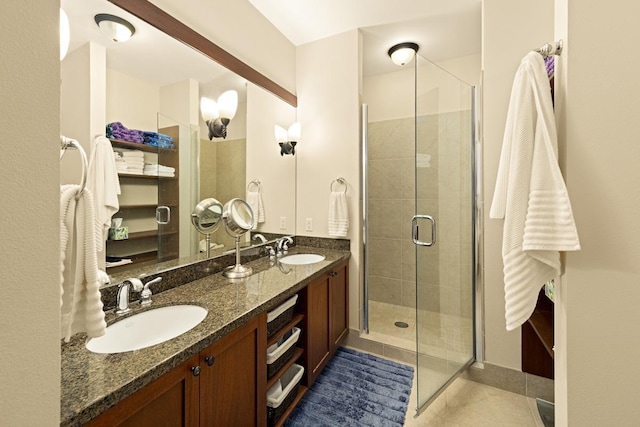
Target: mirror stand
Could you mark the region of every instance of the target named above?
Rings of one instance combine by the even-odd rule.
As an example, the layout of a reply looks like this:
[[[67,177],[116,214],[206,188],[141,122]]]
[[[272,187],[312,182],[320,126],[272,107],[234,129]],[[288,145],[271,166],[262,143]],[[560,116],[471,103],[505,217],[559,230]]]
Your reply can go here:
[[[222,210],[222,219],[226,230],[229,235],[235,238],[236,265],[228,268],[222,273],[224,277],[232,279],[238,279],[246,277],[252,274],[252,269],[241,265],[240,261],[241,257],[240,252],[240,237],[242,236],[253,227],[254,221],[253,213],[249,205],[243,200],[236,198],[226,203]]]
[[[211,233],[206,233],[205,237],[206,249],[205,254],[206,252],[206,258],[208,259],[210,258],[211,248]]]
[[[223,276],[227,278],[234,279],[238,279],[246,277],[252,274],[252,268],[241,265],[240,260],[241,260],[240,251],[240,238],[238,235],[235,239],[236,263],[234,266],[229,267],[223,272]]]

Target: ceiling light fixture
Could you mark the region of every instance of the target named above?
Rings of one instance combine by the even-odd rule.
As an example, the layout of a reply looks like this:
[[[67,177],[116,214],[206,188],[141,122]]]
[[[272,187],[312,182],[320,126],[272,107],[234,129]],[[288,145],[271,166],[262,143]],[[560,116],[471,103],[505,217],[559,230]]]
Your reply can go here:
[[[411,42],[403,42],[405,43],[400,43],[393,46],[388,50],[388,54],[393,62],[397,65],[401,66],[407,64],[412,60],[419,49],[418,44]]]
[[[130,23],[124,19],[114,15],[108,14],[97,14],[94,18],[96,23],[104,34],[115,42],[124,42],[130,39],[135,32],[135,27]]]

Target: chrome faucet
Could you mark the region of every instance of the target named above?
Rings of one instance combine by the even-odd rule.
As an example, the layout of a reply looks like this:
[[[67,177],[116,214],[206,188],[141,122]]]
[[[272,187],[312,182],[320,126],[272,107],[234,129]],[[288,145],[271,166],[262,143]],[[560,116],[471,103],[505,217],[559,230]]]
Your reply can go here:
[[[261,234],[258,233],[253,236],[253,240],[260,240],[262,244],[267,242],[267,239]]]
[[[141,292],[140,305],[145,306],[151,304],[152,300],[151,301],[152,292],[150,288],[150,285],[160,282],[163,277],[158,277],[143,285],[141,280],[137,278],[129,278],[118,284],[116,307],[115,313],[118,315],[122,315],[127,313],[131,310],[129,306],[130,294],[131,288],[136,292]]]
[[[152,292],[150,288],[150,285],[158,283],[162,280],[162,277],[158,277],[150,281],[145,284],[141,293],[140,303],[143,307],[144,306],[151,304],[152,300],[151,301]]]
[[[286,236],[277,240],[276,251],[277,251],[276,255],[281,256],[288,253],[288,244],[293,244],[293,241],[292,236]]]
[[[141,280],[136,278],[129,278],[118,284],[117,298],[116,305],[116,309],[115,313],[118,315],[122,315],[128,313],[130,310],[129,306],[130,288],[133,287],[133,291],[140,292],[143,290],[143,286]]]

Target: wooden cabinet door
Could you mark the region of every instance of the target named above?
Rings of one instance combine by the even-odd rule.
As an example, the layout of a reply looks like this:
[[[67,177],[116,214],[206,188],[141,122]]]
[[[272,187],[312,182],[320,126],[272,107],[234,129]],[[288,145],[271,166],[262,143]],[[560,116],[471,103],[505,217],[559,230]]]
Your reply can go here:
[[[200,425],[204,427],[233,426],[266,426],[266,315],[262,314],[240,327],[206,349],[200,352],[200,365],[202,369],[200,377]]]
[[[93,427],[101,426],[138,427],[155,427],[159,426],[174,427],[197,427],[199,423],[198,405],[199,385],[198,377],[194,375],[191,368],[198,366],[198,356],[194,356],[176,368],[127,398],[85,425]]]
[[[306,356],[307,364],[307,385],[312,384],[316,377],[320,372],[329,358],[332,346],[329,328],[330,279],[330,275],[326,274],[316,279],[309,284],[307,288],[307,314],[306,312],[307,340]]]
[[[340,344],[340,343],[346,336],[348,332],[348,268],[346,263],[329,273],[330,277],[330,294],[331,298],[330,311],[330,325],[331,341],[334,352]]]

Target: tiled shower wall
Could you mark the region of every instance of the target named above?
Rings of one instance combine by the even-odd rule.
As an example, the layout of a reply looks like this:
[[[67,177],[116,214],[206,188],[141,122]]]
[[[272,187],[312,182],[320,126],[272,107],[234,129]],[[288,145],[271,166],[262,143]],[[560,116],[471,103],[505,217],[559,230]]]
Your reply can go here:
[[[245,199],[246,163],[246,139],[225,140],[221,141],[210,141],[203,138],[200,142],[200,200],[211,197],[216,199],[223,204],[234,198]],[[235,244],[235,239],[227,234],[223,227],[219,227],[217,231],[211,237],[212,242],[225,245],[225,249],[232,249]]]
[[[421,258],[419,265],[420,309],[471,318],[472,231],[471,224],[471,140],[469,111],[455,112],[420,116],[415,123],[413,118],[399,119],[369,123],[368,132],[369,201],[368,205],[369,239],[369,296],[371,300],[416,308],[416,250],[411,238],[411,219],[415,212],[434,216],[438,229],[436,246],[421,249]],[[429,239],[429,223],[425,221],[420,224],[421,238]],[[416,160],[414,137],[415,127],[418,133],[418,155]],[[418,181],[418,191],[416,195],[416,172]]]

